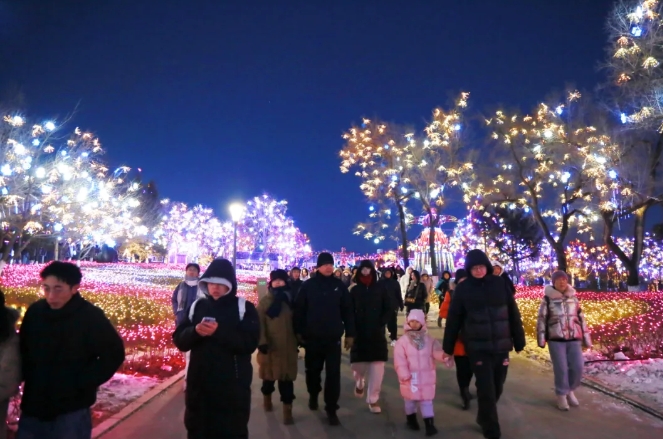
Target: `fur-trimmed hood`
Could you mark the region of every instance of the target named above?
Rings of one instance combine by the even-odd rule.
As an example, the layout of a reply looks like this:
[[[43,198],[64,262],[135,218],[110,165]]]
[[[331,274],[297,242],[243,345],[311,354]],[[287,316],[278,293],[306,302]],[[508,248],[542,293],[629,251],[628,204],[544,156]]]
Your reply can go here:
[[[547,285],[544,290],[544,294],[551,299],[561,299],[565,297],[575,297],[576,293],[575,289],[569,285],[564,293],[562,293],[557,290],[551,285]]]

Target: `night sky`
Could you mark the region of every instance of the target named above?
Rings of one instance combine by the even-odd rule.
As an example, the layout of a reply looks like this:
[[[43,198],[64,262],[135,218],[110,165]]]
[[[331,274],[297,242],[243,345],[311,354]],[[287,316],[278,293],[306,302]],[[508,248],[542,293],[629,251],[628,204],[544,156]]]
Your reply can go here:
[[[229,202],[267,192],[289,202],[289,212],[316,248],[374,250],[375,245],[351,234],[352,227],[369,213],[355,176],[340,173],[338,153],[343,144],[341,134],[364,115],[423,127],[435,106],[444,105],[459,91],[470,91],[472,111],[486,111],[498,104],[529,109],[551,92],[572,84],[590,92],[603,77],[598,69],[605,45],[604,21],[614,1],[451,0],[369,1],[361,0],[309,1],[158,0],[0,0],[0,94],[20,88],[31,117],[64,116],[78,107],[71,129],[77,126],[94,131],[105,146],[109,163],[143,169],[144,179],[156,179],[162,197],[211,206],[225,219]],[[461,216],[465,209],[455,203],[448,212]]]

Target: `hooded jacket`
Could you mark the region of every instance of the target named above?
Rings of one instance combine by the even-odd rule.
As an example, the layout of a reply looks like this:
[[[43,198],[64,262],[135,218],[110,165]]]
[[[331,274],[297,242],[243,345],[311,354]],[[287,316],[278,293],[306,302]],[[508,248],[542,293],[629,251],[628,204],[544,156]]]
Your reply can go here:
[[[515,295],[516,291],[516,289],[510,276],[506,271],[504,268],[503,264],[498,261],[494,261],[492,262],[493,266],[498,266],[501,268],[502,272],[500,276],[501,277],[503,278],[507,286],[507,287],[511,292],[511,293]]]
[[[465,265],[468,274],[468,278],[457,286],[449,308],[443,344],[444,351],[449,355],[453,354],[455,345],[461,331],[463,335],[463,340],[468,355],[508,353],[515,348],[518,353],[525,348],[525,336],[520,313],[514,297],[501,277],[492,275],[492,265],[485,253],[479,250],[472,250],[467,255]],[[487,269],[487,273],[483,278],[479,279],[472,276],[471,267],[483,264]]]
[[[582,340],[584,345],[588,347],[592,346],[590,333],[587,327],[586,322],[575,291],[571,286],[568,286],[566,291],[562,293],[556,290],[553,286],[547,285],[544,291],[544,297],[541,302],[539,309],[537,323],[537,340],[539,347],[544,348],[547,341],[569,341]]]
[[[366,260],[361,262],[358,270],[353,281],[355,284],[350,291],[353,305],[354,317],[356,328],[356,336],[350,354],[351,363],[362,362],[372,362],[381,361],[386,362],[388,358],[388,349],[385,334],[385,327],[392,313],[392,301],[383,281],[377,281],[377,273],[371,261]],[[368,285],[362,281],[361,270],[369,267],[371,271]]]
[[[190,353],[190,357],[185,398],[185,423],[189,439],[210,439],[220,437],[239,437],[247,435],[251,404],[251,387],[253,372],[251,356],[258,346],[260,331],[258,314],[254,305],[246,301],[244,315],[241,320],[235,271],[230,262],[224,259],[215,259],[199,280],[199,295],[192,313],[188,314],[185,320],[176,330],[173,336],[174,342],[179,350]],[[210,336],[204,337],[197,333],[195,327],[206,317],[215,317],[218,329]],[[216,300],[209,295],[208,283],[224,284],[230,287],[230,292]]]
[[[433,400],[435,396],[436,384],[436,366],[435,361],[443,362],[443,352],[439,342],[427,333],[426,321],[423,311],[415,309],[408,314],[404,328],[405,335],[399,338],[394,349],[394,366],[399,380],[401,394],[404,399],[422,401]],[[408,324],[409,320],[415,320],[422,324],[421,332],[424,341],[422,349],[418,349],[407,333],[413,331]]]
[[[400,283],[396,279],[393,270],[391,270],[392,276],[388,279],[385,275],[377,282],[384,285],[384,287],[387,291],[388,295],[391,300],[392,304],[392,309],[396,311],[404,308],[403,297],[401,290]]]

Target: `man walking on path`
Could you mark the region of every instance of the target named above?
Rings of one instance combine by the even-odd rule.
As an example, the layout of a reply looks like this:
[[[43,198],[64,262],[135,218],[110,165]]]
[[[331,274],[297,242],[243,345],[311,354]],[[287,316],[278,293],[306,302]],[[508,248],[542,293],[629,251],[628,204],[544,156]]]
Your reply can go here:
[[[173,336],[174,342],[179,350],[192,353],[185,396],[185,407],[184,422],[190,439],[211,439],[215,438],[242,439],[248,438],[248,425],[251,408],[251,385],[253,377],[252,354],[258,346],[260,334],[259,318],[255,305],[237,296],[237,283],[235,270],[229,260],[215,258],[199,280],[199,289],[204,296],[194,301],[184,323],[178,326]]]
[[[493,266],[484,252],[474,249],[466,255],[465,268],[469,276],[466,280],[457,286],[449,309],[443,343],[443,351],[449,356],[453,355],[455,345],[461,333],[476,381],[478,400],[478,411],[477,422],[483,430],[484,437],[488,439],[499,439],[501,435],[496,404],[502,393],[509,363],[509,352],[515,348],[517,353],[525,348],[525,337],[521,317],[515,299],[502,277],[492,275]]]
[[[176,326],[178,326],[186,320],[186,314],[189,308],[197,298],[198,284],[198,280],[200,273],[200,265],[193,263],[189,263],[185,269],[185,278],[174,290],[171,301],[175,318]],[[186,374],[188,370],[190,359],[190,352],[185,353],[185,378],[183,381],[183,387],[186,391]]]
[[[334,266],[333,256],[329,253],[324,252],[318,255],[316,276],[304,282],[297,296],[295,306],[295,330],[299,342],[305,349],[306,384],[309,395],[309,409],[318,410],[318,396],[321,391],[321,372],[325,368],[324,401],[330,425],[340,425],[337,413],[340,394],[341,338],[345,332],[345,349],[349,350],[352,346],[355,333],[355,324],[351,297],[343,282],[333,276]]]
[[[397,324],[398,312],[403,310],[404,308],[403,296],[401,290],[400,283],[396,280],[394,272],[392,268],[386,268],[383,278],[379,282],[384,286],[391,301],[391,312],[387,324],[387,328],[390,335],[391,345],[394,346],[397,339],[397,334],[398,326]]]
[[[82,278],[81,270],[74,264],[54,261],[41,271],[41,287],[44,297],[30,306],[25,314],[20,331],[20,340],[24,389],[21,405],[22,415],[19,422],[17,439],[90,439],[92,429],[91,406],[96,402],[97,388],[109,380],[123,363],[125,356],[123,341],[103,311],[82,298],[78,291]]]

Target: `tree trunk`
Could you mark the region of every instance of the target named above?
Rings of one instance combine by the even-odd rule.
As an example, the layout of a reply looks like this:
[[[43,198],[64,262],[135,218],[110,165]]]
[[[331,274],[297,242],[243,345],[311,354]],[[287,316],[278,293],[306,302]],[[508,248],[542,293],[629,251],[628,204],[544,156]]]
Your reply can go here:
[[[409,265],[409,255],[407,234],[406,221],[404,210],[404,208],[401,202],[397,202],[398,209],[399,213],[399,218],[401,238],[401,244],[403,261],[404,265],[403,269],[407,269]]]
[[[564,242],[560,240],[556,242],[552,241],[554,242],[553,248],[555,252],[557,263],[557,270],[560,270],[566,272],[568,267],[567,263],[567,259],[563,243]]]
[[[10,259],[11,252],[18,237],[18,235],[14,232],[7,236],[8,240],[8,242],[3,251],[1,260],[5,262],[5,263],[9,262],[9,257]]]
[[[627,284],[630,290],[639,290],[640,283],[639,274],[639,267],[642,255],[645,230],[645,220],[646,214],[651,204],[645,204],[633,212],[634,220],[634,231],[633,235],[634,245],[632,253],[630,257],[617,245],[613,238],[614,219],[610,212],[603,213],[603,216],[605,225],[604,230],[604,241],[611,252],[616,255],[628,271]]]
[[[437,220],[433,217],[432,209],[429,208],[428,212],[429,218],[429,252],[431,268],[431,276],[438,276],[439,273],[437,259],[435,249],[435,228],[437,224]]]

